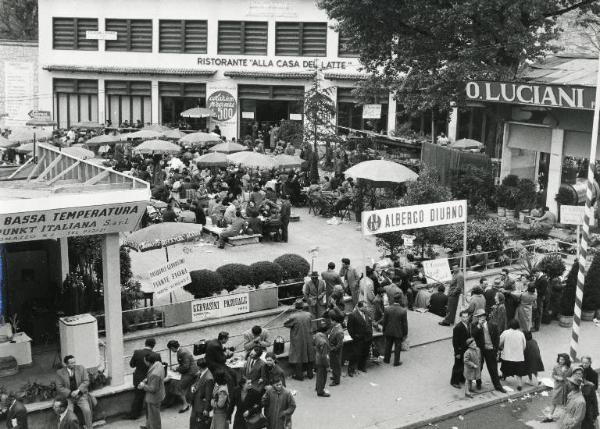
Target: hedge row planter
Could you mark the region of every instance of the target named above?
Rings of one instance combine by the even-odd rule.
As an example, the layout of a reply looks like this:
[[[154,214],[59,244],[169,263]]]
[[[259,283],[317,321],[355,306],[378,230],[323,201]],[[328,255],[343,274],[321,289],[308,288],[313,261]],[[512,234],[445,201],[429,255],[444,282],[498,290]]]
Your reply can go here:
[[[503,207],[498,207],[497,210],[497,215],[502,218],[506,217],[506,209]]]
[[[582,313],[581,319],[584,321],[593,321],[594,317],[595,317],[596,311],[594,310],[583,310]]]
[[[515,218],[516,210],[512,209],[506,209],[506,217],[509,218],[513,219]]]
[[[568,328],[572,326],[573,322],[573,316],[566,316],[560,315],[559,320],[559,326],[566,328]]]

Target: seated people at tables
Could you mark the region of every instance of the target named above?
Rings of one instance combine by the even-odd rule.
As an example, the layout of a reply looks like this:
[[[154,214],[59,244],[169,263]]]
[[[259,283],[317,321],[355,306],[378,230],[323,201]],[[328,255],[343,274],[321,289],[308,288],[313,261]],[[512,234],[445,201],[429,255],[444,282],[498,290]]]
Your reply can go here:
[[[437,292],[431,295],[428,308],[430,312],[437,315],[441,317],[445,317],[448,299],[447,295],[445,293],[445,286],[442,284],[440,284],[437,289]]]
[[[265,195],[264,192],[262,192],[258,186],[254,186],[253,190],[250,194],[249,201],[254,203],[257,207],[260,207],[262,203],[265,199]]]
[[[259,346],[266,350],[266,349],[272,345],[272,341],[270,339],[268,330],[264,329],[257,325],[256,325],[251,328],[243,333],[244,343],[244,349],[249,353],[254,347]]]
[[[235,200],[230,200],[230,201],[226,208],[223,216],[227,224],[232,224],[235,218],[235,213],[240,210],[239,205],[239,203]]]
[[[474,254],[470,255],[469,260],[469,265],[470,269],[477,271],[482,271],[487,269],[488,257],[487,253],[482,253],[483,251],[482,247],[479,243],[476,247]]]
[[[238,209],[235,214],[235,218],[231,224],[222,232],[219,235],[219,248],[223,249],[225,244],[225,240],[230,237],[234,237],[238,235],[242,234],[246,226],[246,221],[241,217],[241,213]]]

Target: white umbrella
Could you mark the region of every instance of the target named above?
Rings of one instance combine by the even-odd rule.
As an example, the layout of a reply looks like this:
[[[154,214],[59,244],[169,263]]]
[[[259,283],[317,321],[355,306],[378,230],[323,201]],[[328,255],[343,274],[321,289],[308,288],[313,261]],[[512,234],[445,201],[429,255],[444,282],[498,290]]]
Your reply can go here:
[[[66,147],[61,149],[61,152],[72,156],[77,158],[84,159],[94,158],[95,156],[94,152],[90,151],[90,150],[75,146],[70,146],[72,147]]]
[[[479,149],[483,148],[484,144],[480,142],[472,139],[464,138],[463,138],[449,144],[450,149],[451,148],[460,149]]]
[[[213,133],[209,133],[198,132],[189,134],[180,139],[180,143],[185,146],[197,146],[195,145],[205,146],[211,144],[216,144],[222,141],[219,135]]]
[[[78,122],[72,125],[71,128],[82,129],[99,129],[104,128],[104,125],[97,122],[89,121],[81,121],[83,122]]]
[[[277,163],[275,159],[269,156],[260,153],[247,151],[239,152],[227,156],[227,158],[230,163],[237,164],[248,167],[257,167],[263,169],[272,169],[277,167]]]
[[[89,147],[94,146],[100,146],[117,143],[121,142],[121,134],[112,135],[114,134],[110,134],[108,135],[101,135],[93,137],[86,141],[84,144]]]
[[[19,143],[11,141],[1,136],[0,137],[0,149],[4,149],[11,148],[19,145],[17,144]]]
[[[164,138],[178,140],[184,137],[185,137],[186,134],[182,132],[178,129],[172,129],[164,132]]]
[[[135,139],[140,139],[144,140],[157,139],[163,136],[163,133],[151,130],[141,130],[135,132],[123,134],[122,133],[120,138],[122,142],[123,141]]]
[[[145,154],[160,153],[164,153],[177,154],[181,151],[181,147],[179,145],[163,140],[159,140],[148,140],[142,143],[133,149],[136,152]]]
[[[214,153],[209,153],[201,156],[196,160],[196,164],[201,167],[223,167],[227,165],[227,157],[224,153],[218,152],[212,152]]]
[[[391,161],[383,160],[371,160],[362,162],[351,167],[344,172],[345,177],[351,177],[355,179],[362,179],[377,182],[386,182],[401,183],[418,179],[418,174],[403,165]]]
[[[179,115],[186,118],[204,118],[211,117],[215,116],[214,112],[211,109],[207,108],[200,107],[196,107],[194,108],[188,109],[184,111]]]
[[[44,140],[50,138],[52,135],[52,131],[43,129],[35,129],[27,127],[17,127],[11,130],[11,134],[8,136],[8,140],[12,142],[19,143],[26,143],[33,142],[34,137],[34,133],[38,141]]]
[[[244,151],[248,150],[248,147],[245,146],[234,142],[225,142],[216,145],[211,148],[210,151],[217,152],[228,153],[232,153]]]
[[[294,155],[295,156],[284,154],[279,155],[275,156],[275,160],[280,168],[297,168],[301,166],[304,160],[299,157]]]
[[[164,133],[171,130],[171,128],[160,124],[155,123],[155,124],[148,125],[143,127],[142,130],[149,130],[158,132],[163,134],[164,136]]]

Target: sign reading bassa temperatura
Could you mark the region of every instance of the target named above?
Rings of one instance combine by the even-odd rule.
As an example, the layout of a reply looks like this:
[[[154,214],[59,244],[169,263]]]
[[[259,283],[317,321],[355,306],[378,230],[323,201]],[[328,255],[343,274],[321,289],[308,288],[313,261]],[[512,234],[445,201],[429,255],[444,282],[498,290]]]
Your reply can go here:
[[[151,286],[155,297],[159,297],[170,293],[192,282],[187,268],[186,263],[184,258],[180,258],[174,261],[170,261],[155,269],[149,272]]]
[[[219,318],[233,315],[247,313],[249,312],[249,292],[244,293],[230,294],[191,301],[192,313],[192,322],[215,318]]]
[[[130,203],[57,209],[35,212],[0,214],[0,243],[35,240],[52,239],[62,237],[103,234],[133,230],[144,213],[146,202],[132,202]]]
[[[398,207],[374,211],[366,211],[361,213],[362,230],[364,235],[371,235],[403,230],[419,229],[420,228],[444,225],[466,221],[467,215],[467,207],[466,200],[459,200],[421,205]]]

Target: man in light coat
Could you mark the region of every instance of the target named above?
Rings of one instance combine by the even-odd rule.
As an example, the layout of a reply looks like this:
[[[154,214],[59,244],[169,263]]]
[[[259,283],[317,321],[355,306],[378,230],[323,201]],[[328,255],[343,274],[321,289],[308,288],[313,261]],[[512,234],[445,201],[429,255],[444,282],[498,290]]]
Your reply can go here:
[[[67,355],[63,360],[65,366],[57,371],[57,392],[69,400],[70,404],[78,406],[82,413],[86,428],[92,429],[92,410],[95,400],[88,392],[89,384],[89,379],[87,371],[83,366],[76,364],[76,358],[72,355]]]
[[[313,344],[311,324],[313,317],[311,313],[303,309],[304,304],[302,300],[297,300],[295,303],[296,312],[290,318],[284,322],[284,326],[290,329],[290,347],[288,361],[295,369],[293,379],[303,381],[303,370],[306,366],[307,378],[312,379],[313,375],[313,367],[315,359],[315,352]]]
[[[401,348],[402,342],[406,339],[408,332],[407,311],[401,304],[402,295],[396,295],[394,298],[394,303],[385,309],[382,323],[383,329],[383,334],[385,338],[385,344],[384,363],[390,363],[392,347],[394,348],[394,366],[399,366],[403,363],[400,360]]]
[[[352,302],[354,307],[358,303],[359,297],[359,276],[355,268],[350,265],[350,261],[347,257],[342,259],[342,267],[339,274],[342,279],[344,279],[346,287],[347,293],[352,296]]]
[[[326,287],[325,283],[319,276],[318,272],[315,271],[311,273],[310,280],[306,281],[303,286],[303,294],[305,299],[314,318],[320,318],[326,308]]]
[[[162,364],[160,354],[153,352],[144,358],[149,366],[147,377],[138,385],[138,389],[145,391],[145,400],[147,408],[146,421],[146,429],[161,429],[161,423],[160,406],[166,395],[164,386],[165,372]]]

